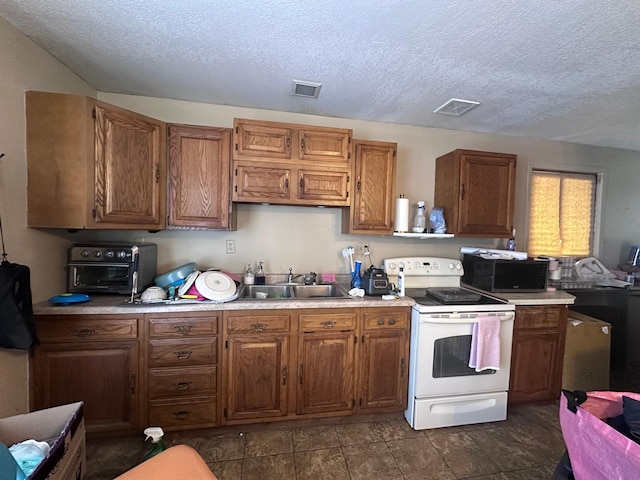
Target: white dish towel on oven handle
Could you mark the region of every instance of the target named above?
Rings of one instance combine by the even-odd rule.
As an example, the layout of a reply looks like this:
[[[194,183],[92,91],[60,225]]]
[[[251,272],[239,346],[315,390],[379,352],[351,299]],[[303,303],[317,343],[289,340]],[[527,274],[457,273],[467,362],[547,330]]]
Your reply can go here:
[[[500,370],[500,316],[495,316],[485,315],[476,317],[476,321],[473,325],[471,346],[470,350],[469,367],[474,368],[477,373],[489,369]]]

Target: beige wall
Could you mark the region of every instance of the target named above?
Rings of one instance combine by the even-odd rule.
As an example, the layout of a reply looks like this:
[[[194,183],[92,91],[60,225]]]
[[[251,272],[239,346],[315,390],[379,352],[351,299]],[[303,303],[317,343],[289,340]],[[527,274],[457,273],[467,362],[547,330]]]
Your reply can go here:
[[[267,273],[284,273],[291,267],[297,272],[346,272],[346,266],[340,252],[345,246],[366,243],[370,246],[374,263],[378,264],[386,257],[413,255],[457,256],[461,245],[497,246],[498,241],[477,239],[415,240],[389,237],[342,235],[340,209],[257,205],[238,205],[238,229],[234,232],[200,231],[165,231],[153,234],[145,231],[89,232],[40,231],[26,228],[26,168],[24,134],[24,90],[33,89],[96,95],[94,90],[0,19],[0,58],[3,68],[0,84],[2,110],[0,114],[0,151],[7,154],[0,162],[0,205],[9,260],[31,266],[34,301],[43,300],[65,289],[64,269],[66,250],[70,242],[88,239],[129,240],[142,238],[159,244],[158,271],[162,272],[189,261],[197,261],[201,268],[218,267],[240,272],[246,262],[265,261]],[[170,122],[232,127],[233,117],[242,117],[352,128],[356,138],[398,142],[397,194],[403,193],[412,201],[425,200],[429,209],[433,206],[435,157],[457,148],[465,148],[518,154],[516,218],[520,248],[525,248],[527,174],[532,165],[567,167],[585,166],[605,174],[604,205],[600,258],[609,266],[615,266],[628,245],[640,241],[635,205],[640,200],[635,179],[640,178],[639,152],[590,147],[525,138],[433,129],[204,104],[143,97],[98,93],[99,99]],[[27,410],[27,355],[0,350],[0,417]],[[236,240],[236,255],[225,255],[226,239]]]
[[[0,77],[0,153],[6,153],[0,161],[0,208],[5,245],[9,261],[30,266],[32,290],[35,299],[40,300],[60,291],[61,287],[58,280],[64,264],[64,254],[69,243],[64,234],[58,235],[26,228],[26,174],[24,92],[29,89],[79,93],[95,96],[96,91],[0,18],[0,63],[2,70]],[[22,413],[28,411],[28,355],[20,350],[0,350],[0,417]]]

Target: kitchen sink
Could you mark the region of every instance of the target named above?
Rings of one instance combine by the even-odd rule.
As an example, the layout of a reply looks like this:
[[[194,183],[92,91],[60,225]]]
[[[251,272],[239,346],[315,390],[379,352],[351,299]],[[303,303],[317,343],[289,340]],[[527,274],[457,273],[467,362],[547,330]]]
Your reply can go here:
[[[293,286],[296,299],[309,298],[339,298],[348,297],[348,293],[343,288],[336,284],[322,284],[318,285],[303,285]]]
[[[285,299],[294,297],[293,290],[293,286],[289,285],[244,285],[239,295],[239,298],[248,299]]]
[[[338,284],[305,285],[299,284],[288,284],[286,285],[245,285],[239,294],[239,298],[244,299],[269,300],[284,299],[296,299],[300,300],[309,299],[314,299],[349,298],[348,291]]]

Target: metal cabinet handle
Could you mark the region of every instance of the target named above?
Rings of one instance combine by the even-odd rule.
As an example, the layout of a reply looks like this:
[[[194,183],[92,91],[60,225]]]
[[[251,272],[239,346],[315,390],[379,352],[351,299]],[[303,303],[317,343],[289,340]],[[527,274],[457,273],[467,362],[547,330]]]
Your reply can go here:
[[[302,384],[303,382],[303,364],[300,364],[299,366],[299,370],[298,374],[299,378],[299,383]]]
[[[403,375],[405,370],[406,364],[405,359],[403,358],[402,357],[400,364],[401,375],[402,373]]]
[[[155,166],[155,173],[156,183],[159,183],[160,179],[160,168],[158,163],[156,163]]]
[[[301,190],[304,190],[304,175],[301,173],[300,175],[299,186]]]
[[[184,420],[188,418],[191,412],[186,410],[180,410],[182,411],[177,411],[173,412],[174,416],[179,419],[182,420]]]
[[[384,325],[384,320],[379,320],[378,319],[377,324],[381,326]]]
[[[356,186],[356,188],[358,192],[361,190],[361,181],[359,176],[357,179]]]
[[[174,353],[178,359],[186,359],[190,357],[192,353],[192,351],[176,351]]]
[[[305,143],[304,138],[303,136],[301,139],[301,150],[304,152],[305,147]]]
[[[288,132],[286,135],[286,146],[287,148],[290,147],[290,136]]]
[[[338,322],[332,321],[324,321],[320,323],[324,327],[322,328],[328,329],[333,328],[336,324]]]
[[[190,387],[191,382],[178,382],[180,383],[174,384],[174,385],[176,389],[181,391],[188,390]]]
[[[464,200],[465,194],[466,193],[465,189],[465,185],[463,183],[461,186],[461,200]]]
[[[285,189],[287,189],[288,191],[289,187],[289,181],[288,176],[285,180]]]
[[[286,385],[287,379],[287,367],[288,366],[284,365],[282,367],[282,375],[281,373],[282,381],[282,385]]]
[[[173,328],[177,331],[177,333],[183,334],[187,334],[189,333],[191,329],[191,325],[178,325]]]
[[[129,384],[130,392],[132,395],[135,394],[136,379],[136,375],[135,373],[131,373],[129,377]]]
[[[251,326],[254,330],[256,332],[261,332],[265,330],[267,326],[267,324],[259,323],[255,323],[257,324],[251,324]]]
[[[393,319],[391,320],[389,320],[388,324],[391,325],[395,325],[396,321]]]
[[[93,329],[88,328],[84,328],[77,331],[76,334],[79,337],[88,337],[93,335],[97,332]]]

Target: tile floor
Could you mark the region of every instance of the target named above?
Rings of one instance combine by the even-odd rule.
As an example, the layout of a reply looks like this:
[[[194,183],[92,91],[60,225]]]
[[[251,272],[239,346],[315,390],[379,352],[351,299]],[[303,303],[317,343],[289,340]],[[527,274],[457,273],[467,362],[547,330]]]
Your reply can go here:
[[[181,432],[167,432],[164,437],[167,445],[183,443],[194,447],[205,460],[219,480],[282,480],[297,479],[368,480],[373,479],[396,480],[452,480],[465,479],[488,480],[549,480],[565,448],[558,421],[558,403],[510,407],[507,421],[420,431],[411,430],[401,413],[370,416],[261,424]],[[89,439],[87,443],[87,472],[83,480],[110,480],[135,464],[147,447],[140,436],[132,437]]]

